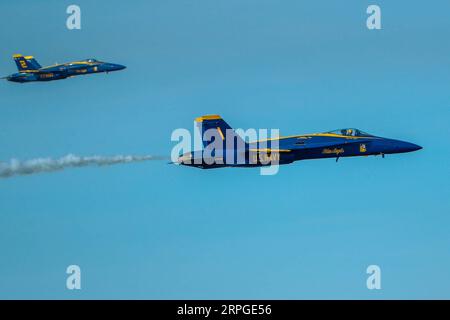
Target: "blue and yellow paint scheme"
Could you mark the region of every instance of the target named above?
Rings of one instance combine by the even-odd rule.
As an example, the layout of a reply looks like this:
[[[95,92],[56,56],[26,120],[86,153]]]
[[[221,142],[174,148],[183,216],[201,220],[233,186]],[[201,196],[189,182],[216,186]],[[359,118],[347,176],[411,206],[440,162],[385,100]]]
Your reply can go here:
[[[56,64],[48,67],[43,67],[37,62],[33,56],[24,56],[20,54],[15,54],[13,57],[19,71],[3,78],[9,81],[21,83],[39,81],[48,81],[65,79],[71,77],[88,74],[106,72],[106,73],[125,69],[125,66],[118,64],[104,62],[93,59],[88,59],[60,64]]]
[[[349,128],[320,133],[287,136],[249,142],[244,141],[219,115],[208,115],[200,117],[195,120],[202,137],[207,130],[212,130],[211,138],[203,139],[203,150],[187,152],[179,156],[177,163],[183,165],[207,169],[223,167],[256,167],[277,164],[289,164],[295,161],[311,159],[333,158],[338,159],[344,157],[366,156],[373,155],[381,155],[412,152],[423,148],[415,144],[403,141],[375,136],[353,128]],[[215,147],[205,152],[214,142]],[[231,143],[227,143],[227,139],[232,140]]]

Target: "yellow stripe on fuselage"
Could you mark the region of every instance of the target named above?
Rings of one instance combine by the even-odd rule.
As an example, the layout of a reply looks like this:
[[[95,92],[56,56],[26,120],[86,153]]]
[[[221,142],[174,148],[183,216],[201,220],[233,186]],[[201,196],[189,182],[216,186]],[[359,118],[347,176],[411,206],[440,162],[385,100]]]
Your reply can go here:
[[[76,65],[85,64],[91,66],[95,65],[99,65],[101,63],[95,62],[91,62],[75,61],[76,62],[71,62],[60,64],[56,64],[49,66],[44,67],[40,69],[47,69],[62,66]]]
[[[263,148],[261,149],[249,149],[249,151],[254,152],[291,152],[291,150],[287,149],[273,149],[267,148]]]
[[[315,137],[330,137],[343,138],[352,140],[359,139],[379,139],[378,137],[358,136],[348,136],[336,134],[328,133],[316,133],[314,134],[296,135],[286,136],[275,138],[271,138],[255,141],[257,142],[270,141],[286,139],[290,138],[294,138],[305,139]]]

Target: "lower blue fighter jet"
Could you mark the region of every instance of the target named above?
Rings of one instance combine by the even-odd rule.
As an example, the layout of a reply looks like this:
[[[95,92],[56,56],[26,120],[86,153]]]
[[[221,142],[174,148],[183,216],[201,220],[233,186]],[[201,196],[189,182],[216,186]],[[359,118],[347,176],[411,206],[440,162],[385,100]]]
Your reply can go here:
[[[366,156],[371,155],[380,155],[411,152],[422,149],[422,147],[408,142],[375,136],[353,128],[342,129],[321,133],[288,136],[262,140],[249,143],[245,141],[218,115],[208,115],[200,117],[195,120],[202,136],[203,150],[187,152],[178,157],[176,164],[207,169],[225,167],[256,167],[270,165],[274,163],[281,164],[289,164],[295,161],[310,159],[335,158],[337,160],[342,157]]]
[[[35,60],[33,56],[24,56],[20,54],[15,54],[13,57],[18,68],[18,72],[2,78],[9,81],[22,83],[26,82],[59,80],[75,76],[96,73],[118,71],[126,68],[125,66],[117,64],[103,62],[93,59],[88,59],[49,66],[47,67],[43,67]]]

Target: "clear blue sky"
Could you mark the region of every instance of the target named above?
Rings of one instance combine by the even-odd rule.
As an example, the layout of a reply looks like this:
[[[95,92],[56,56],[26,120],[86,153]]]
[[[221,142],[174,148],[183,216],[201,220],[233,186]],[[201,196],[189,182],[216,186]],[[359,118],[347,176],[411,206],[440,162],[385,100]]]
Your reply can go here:
[[[0,160],[59,157],[71,152],[79,155],[148,154],[170,154],[172,129],[192,127],[195,116],[220,113],[231,126],[245,128],[279,128],[282,135],[318,132],[352,126],[377,135],[410,141],[425,147],[419,152],[392,156],[330,160],[305,161],[286,166],[275,176],[260,176],[258,169],[200,170],[152,162],[97,168],[85,168],[0,180],[0,298],[206,298],[365,298],[450,298],[450,202],[449,197],[450,119],[450,3],[444,0],[418,4],[410,1],[281,1],[270,0],[110,1],[0,1],[0,70],[2,76],[16,71],[12,53],[33,54],[42,65],[92,57],[128,66],[124,71],[43,83],[20,84],[0,82]],[[369,31],[366,27],[366,7],[374,2],[382,7],[382,31]],[[366,289],[366,267],[372,263],[382,267],[382,290],[374,292]],[[82,31],[66,30],[66,7],[75,2],[82,9]],[[69,264],[78,264],[82,271],[82,291],[66,290],[66,269]]]

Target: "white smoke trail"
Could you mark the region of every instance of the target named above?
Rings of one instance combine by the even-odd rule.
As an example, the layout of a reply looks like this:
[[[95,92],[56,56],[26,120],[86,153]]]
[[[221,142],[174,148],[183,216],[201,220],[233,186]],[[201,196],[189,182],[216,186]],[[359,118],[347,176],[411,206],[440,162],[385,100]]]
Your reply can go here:
[[[148,155],[141,156],[127,155],[119,155],[107,157],[103,156],[91,156],[83,157],[70,154],[58,159],[46,158],[40,158],[23,161],[20,161],[16,159],[12,159],[8,162],[0,162],[0,178],[6,178],[18,175],[29,175],[44,172],[50,172],[62,170],[71,167],[98,166],[103,166],[116,164],[146,161],[153,160],[164,160],[166,157],[156,157]]]

